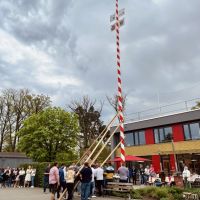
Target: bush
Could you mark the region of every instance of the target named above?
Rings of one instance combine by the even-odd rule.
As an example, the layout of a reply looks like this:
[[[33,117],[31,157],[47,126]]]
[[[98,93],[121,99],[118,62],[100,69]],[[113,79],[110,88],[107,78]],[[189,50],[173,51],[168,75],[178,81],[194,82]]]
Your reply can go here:
[[[159,188],[156,192],[156,198],[160,199],[165,198],[167,198],[169,196],[167,188]]]
[[[131,194],[131,198],[134,199],[142,199],[142,197],[140,191],[136,190],[132,190],[130,196]]]
[[[134,199],[143,199],[141,198],[160,200],[182,200],[182,197],[183,189],[178,188],[174,187],[175,188],[163,187],[160,188],[156,187],[146,187],[141,189],[133,190],[131,192],[131,197]]]

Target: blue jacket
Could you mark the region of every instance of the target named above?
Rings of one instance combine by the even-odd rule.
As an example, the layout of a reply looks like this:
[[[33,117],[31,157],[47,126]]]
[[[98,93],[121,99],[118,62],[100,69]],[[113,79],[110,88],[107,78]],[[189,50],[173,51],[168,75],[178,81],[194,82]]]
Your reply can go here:
[[[59,172],[60,182],[65,182],[64,173],[64,172],[63,168],[59,168]]]

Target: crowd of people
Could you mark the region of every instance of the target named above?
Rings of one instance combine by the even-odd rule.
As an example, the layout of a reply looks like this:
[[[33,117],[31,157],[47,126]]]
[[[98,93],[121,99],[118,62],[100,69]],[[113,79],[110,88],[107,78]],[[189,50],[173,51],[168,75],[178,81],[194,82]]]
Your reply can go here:
[[[77,191],[81,196],[81,200],[88,200],[88,198],[92,198],[97,196],[95,195],[102,196],[102,190],[104,183],[104,176],[105,174],[103,168],[100,167],[100,164],[96,164],[91,166],[86,162],[82,168],[73,164],[69,166],[64,166],[66,165],[62,164],[58,167],[58,163],[54,163],[54,164],[51,168],[49,164],[44,173],[44,185],[43,190],[45,194],[48,187],[51,194],[51,200],[54,200],[56,195],[58,199],[59,198],[61,193],[63,193],[66,189],[67,191],[67,195],[63,196],[68,200],[72,200],[73,198],[73,193],[75,188]],[[114,172],[114,168],[110,166],[111,167],[108,167],[109,172],[115,173]]]
[[[64,192],[66,190],[68,194],[67,200],[72,200],[74,188],[81,196],[81,200],[87,200],[94,197],[98,196],[102,196],[103,192],[103,187],[107,185],[108,181],[109,182],[117,181],[115,179],[120,182],[126,183],[131,182],[136,184],[137,178],[136,173],[140,172],[140,177],[141,184],[146,184],[150,176],[154,176],[155,173],[152,165],[144,168],[141,165],[138,171],[135,167],[127,168],[123,162],[117,171],[117,176],[116,176],[114,167],[110,163],[103,166],[102,168],[100,164],[94,164],[90,166],[86,161],[83,168],[82,168],[73,164],[69,166],[62,164],[59,167],[57,162],[52,167],[48,165],[44,172],[44,184],[43,190],[45,194],[48,187],[51,194],[51,200],[55,200],[55,195],[58,199],[60,197],[60,193]]]
[[[14,187],[16,188],[29,187],[33,188],[34,186],[34,182],[36,173],[36,169],[34,169],[30,166],[27,166],[29,167],[25,170],[24,168],[12,168],[8,167],[4,169],[2,167],[0,170],[0,187]]]
[[[81,197],[81,200],[87,200],[94,197],[103,195],[103,189],[107,184],[109,182],[117,181],[125,183],[142,184],[146,185],[153,183],[157,186],[161,186],[164,183],[170,186],[175,185],[174,176],[169,174],[166,176],[162,173],[158,175],[155,171],[152,165],[143,167],[143,165],[128,167],[126,167],[125,163],[121,163],[121,165],[116,171],[110,163],[106,164],[102,167],[97,163],[90,166],[88,162],[84,163],[83,167],[73,164],[69,166],[62,164],[59,167],[56,161],[52,167],[49,163],[44,172],[43,187],[43,192],[47,194],[47,187],[51,195],[51,200],[55,200],[55,197],[59,198],[61,193],[65,194],[64,197],[68,200],[72,200],[74,191],[75,189]],[[0,187],[14,187],[16,188],[29,187],[33,188],[36,174],[36,170],[30,166],[26,170],[23,168],[17,168],[11,169],[9,166],[5,169],[0,169]],[[187,187],[191,181],[197,177],[191,174],[186,165],[182,174],[183,180],[185,187]]]

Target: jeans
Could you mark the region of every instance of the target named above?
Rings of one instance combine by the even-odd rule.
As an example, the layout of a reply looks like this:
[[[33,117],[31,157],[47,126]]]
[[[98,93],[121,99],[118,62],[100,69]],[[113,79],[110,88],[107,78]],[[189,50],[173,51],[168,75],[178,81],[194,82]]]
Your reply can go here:
[[[91,182],[85,183],[82,182],[81,185],[81,200],[88,200],[88,199],[90,195]]]
[[[143,184],[145,183],[145,178],[143,174],[141,174],[140,178],[140,180],[141,178],[140,183]]]
[[[44,192],[46,192],[46,188],[50,187],[49,186],[49,177],[48,176],[44,176],[43,189]]]
[[[95,181],[91,182],[90,192],[90,196],[93,196],[95,191],[95,182],[93,182]]]
[[[35,176],[31,176],[31,186],[34,187],[34,184]]]
[[[149,176],[148,175],[144,175],[144,183],[147,184],[148,179],[149,181]]]

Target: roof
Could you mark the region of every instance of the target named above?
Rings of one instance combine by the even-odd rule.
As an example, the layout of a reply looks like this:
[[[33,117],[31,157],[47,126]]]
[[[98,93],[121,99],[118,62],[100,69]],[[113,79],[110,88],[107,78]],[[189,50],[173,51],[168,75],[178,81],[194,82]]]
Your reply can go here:
[[[13,152],[0,152],[0,158],[28,158],[25,153]]]
[[[168,125],[172,124],[181,123],[192,121],[200,120],[200,109],[195,109],[197,110],[192,110],[185,112],[177,113],[164,116],[162,116],[145,120],[140,120],[135,122],[131,122],[126,124],[124,124],[125,131],[130,131],[139,130],[143,129],[156,127]],[[111,129],[112,132],[116,127],[117,126],[113,127]]]

